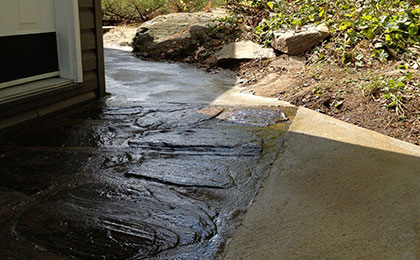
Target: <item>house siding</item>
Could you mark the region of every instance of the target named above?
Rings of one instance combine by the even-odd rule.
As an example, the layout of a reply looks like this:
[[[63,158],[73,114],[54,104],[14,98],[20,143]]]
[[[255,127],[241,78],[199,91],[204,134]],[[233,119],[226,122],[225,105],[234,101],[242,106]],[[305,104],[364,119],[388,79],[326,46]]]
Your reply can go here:
[[[20,125],[26,123],[37,121],[46,115],[50,115],[77,105],[83,104],[105,96],[104,53],[103,55],[101,0],[79,0],[79,11],[81,35],[83,75],[83,83],[63,87],[30,95],[11,101],[0,103],[0,134]]]
[[[104,65],[103,43],[102,36],[102,27],[101,0],[79,0],[79,9],[80,21],[81,37],[83,69],[83,74],[86,84],[97,84],[97,94],[100,98],[105,95]]]

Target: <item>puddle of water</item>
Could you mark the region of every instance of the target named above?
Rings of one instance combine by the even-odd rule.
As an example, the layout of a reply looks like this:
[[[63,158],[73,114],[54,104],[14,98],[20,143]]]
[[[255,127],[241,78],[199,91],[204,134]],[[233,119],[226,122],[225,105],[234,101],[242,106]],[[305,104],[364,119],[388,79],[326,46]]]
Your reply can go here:
[[[216,74],[211,74],[187,64],[179,64],[164,62],[154,62],[141,60],[121,50],[105,49],[106,56],[107,72],[106,78],[107,84],[107,91],[113,95],[112,99],[124,101],[135,101],[152,103],[155,102],[174,102],[191,104],[194,103],[209,103],[217,97],[234,86],[236,81],[234,73],[227,70],[222,70]]]
[[[263,109],[259,108],[232,108],[220,114],[217,118],[242,124],[255,125],[253,126],[265,127],[288,121],[288,119],[282,110],[278,109],[268,108]]]
[[[0,186],[0,221],[3,227],[0,233],[0,259],[40,259],[215,259],[245,212],[275,159],[281,136],[289,124],[279,108],[232,108],[227,106],[210,109],[205,102],[230,85],[209,87],[215,75],[201,76],[203,72],[183,65],[154,63],[135,60],[129,55],[107,55],[108,69],[111,73],[108,83],[115,95],[110,99],[90,105],[75,113],[59,120],[39,125],[0,141],[0,172],[2,179]],[[111,76],[125,66],[132,67],[134,63],[146,70],[160,70],[164,75],[170,67],[174,78],[180,78],[170,90],[162,91],[152,83],[137,88],[131,79]],[[183,87],[184,82],[194,86],[199,80],[201,85],[190,92],[203,90],[206,94],[202,96],[190,94]],[[192,81],[179,76],[179,71],[194,74]],[[188,103],[174,103],[168,101],[179,101],[181,95]],[[287,112],[287,117],[292,118],[294,114]]]

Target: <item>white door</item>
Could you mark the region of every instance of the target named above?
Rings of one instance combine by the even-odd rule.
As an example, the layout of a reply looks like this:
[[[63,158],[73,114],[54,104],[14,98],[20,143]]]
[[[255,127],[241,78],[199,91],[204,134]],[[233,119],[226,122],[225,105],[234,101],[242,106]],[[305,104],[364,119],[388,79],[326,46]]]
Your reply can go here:
[[[80,35],[79,0],[0,0],[0,103],[22,96],[74,83],[83,83],[82,57]]]
[[[48,32],[55,32],[54,1],[55,0],[0,0],[0,36],[7,36],[20,34],[24,34]]]
[[[0,0],[0,46],[3,48],[0,52],[2,60],[0,65],[3,71],[2,76],[0,73],[0,89],[6,88],[20,84],[46,78],[58,76],[59,72],[57,59],[57,45],[54,32],[56,31],[55,18],[55,0]],[[48,47],[44,47],[46,40]],[[33,57],[39,61],[29,59]],[[44,65],[45,69],[41,69]]]

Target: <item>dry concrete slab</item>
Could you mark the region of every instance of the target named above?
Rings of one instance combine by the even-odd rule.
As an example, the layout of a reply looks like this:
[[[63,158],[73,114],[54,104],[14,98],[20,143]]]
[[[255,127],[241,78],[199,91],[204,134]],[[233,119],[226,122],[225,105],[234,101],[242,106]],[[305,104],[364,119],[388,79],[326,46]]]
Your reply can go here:
[[[241,92],[240,87],[236,85],[231,88],[215,98],[211,103],[211,105],[216,105],[243,106],[243,105],[248,106],[276,106],[284,108],[296,108],[295,106],[286,101],[280,100],[276,98],[272,98],[252,95],[253,94],[245,93]]]
[[[355,259],[420,259],[420,148],[416,146],[357,127],[304,108],[300,108],[292,125],[284,137],[283,148],[269,175],[246,215],[242,224],[235,232],[224,253],[224,259]]]

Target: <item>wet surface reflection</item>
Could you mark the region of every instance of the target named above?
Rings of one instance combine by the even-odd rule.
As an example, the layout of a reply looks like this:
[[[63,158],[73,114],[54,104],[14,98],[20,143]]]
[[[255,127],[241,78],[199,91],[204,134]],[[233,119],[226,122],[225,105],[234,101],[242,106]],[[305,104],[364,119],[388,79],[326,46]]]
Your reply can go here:
[[[9,137],[0,139],[0,204],[1,210],[0,257],[4,259],[215,259],[223,248],[228,238],[248,207],[275,158],[282,132],[287,128],[289,123],[281,111],[274,108],[244,108],[240,110],[227,107],[218,110],[216,114],[198,112],[209,108],[204,101],[197,102],[196,95],[191,95],[192,102],[183,103],[134,101],[125,99],[124,88],[111,90],[123,92],[110,98],[90,105],[67,116],[40,124]],[[134,62],[146,67],[140,60],[136,61],[107,52],[108,60]],[[202,76],[201,82],[211,81],[213,76]],[[212,89],[207,89],[206,97],[210,96]]]

